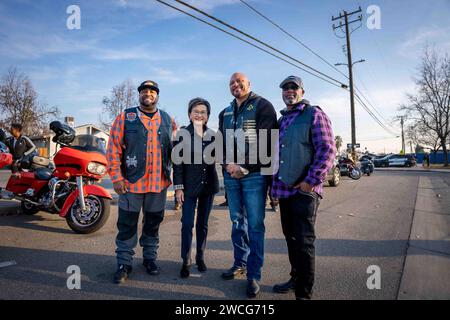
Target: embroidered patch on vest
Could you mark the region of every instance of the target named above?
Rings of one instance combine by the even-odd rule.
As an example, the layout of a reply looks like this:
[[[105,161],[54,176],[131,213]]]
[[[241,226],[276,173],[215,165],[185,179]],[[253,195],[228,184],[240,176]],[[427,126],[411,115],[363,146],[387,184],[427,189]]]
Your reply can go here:
[[[137,116],[137,114],[133,112],[129,112],[131,113],[127,113],[126,116],[127,119],[126,120],[131,122],[136,120]]]
[[[127,155],[126,162],[127,167],[132,167],[133,165],[136,169],[137,167],[137,160],[135,155],[133,158],[131,158],[128,156]]]

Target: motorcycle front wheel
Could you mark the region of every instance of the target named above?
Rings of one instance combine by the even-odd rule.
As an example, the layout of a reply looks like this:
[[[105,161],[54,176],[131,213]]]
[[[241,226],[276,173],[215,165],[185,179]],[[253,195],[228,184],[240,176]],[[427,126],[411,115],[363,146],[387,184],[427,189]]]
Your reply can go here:
[[[85,198],[86,211],[84,213],[81,208],[78,197],[77,199],[69,210],[66,216],[66,220],[70,228],[75,232],[81,234],[87,234],[92,233],[100,229],[107,222],[110,212],[110,199],[100,197],[93,195],[87,195]]]
[[[352,179],[356,180],[360,179],[362,175],[362,171],[358,168],[353,168],[353,170],[349,173],[349,177]]]

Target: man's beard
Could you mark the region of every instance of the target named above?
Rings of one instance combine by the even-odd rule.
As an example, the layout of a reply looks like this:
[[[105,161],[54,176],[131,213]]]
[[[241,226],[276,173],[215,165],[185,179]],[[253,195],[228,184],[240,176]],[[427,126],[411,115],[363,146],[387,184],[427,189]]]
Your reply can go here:
[[[286,105],[294,105],[301,101],[300,100],[298,97],[293,97],[295,98],[283,98],[284,101]]]
[[[147,108],[150,108],[156,106],[156,105],[158,101],[158,97],[152,102],[146,102],[146,100],[151,100],[148,98],[140,98],[139,100],[141,105]]]

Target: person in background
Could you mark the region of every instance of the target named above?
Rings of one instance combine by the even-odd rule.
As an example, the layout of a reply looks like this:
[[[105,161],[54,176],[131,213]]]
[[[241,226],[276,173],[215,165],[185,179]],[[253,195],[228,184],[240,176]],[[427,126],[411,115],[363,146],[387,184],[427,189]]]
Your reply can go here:
[[[20,176],[20,160],[24,157],[29,156],[36,152],[36,147],[32,141],[26,136],[22,134],[22,125],[18,123],[12,123],[10,130],[11,136],[6,138],[5,143],[9,149],[11,153],[13,158],[13,162],[11,168],[12,174],[16,176]]]

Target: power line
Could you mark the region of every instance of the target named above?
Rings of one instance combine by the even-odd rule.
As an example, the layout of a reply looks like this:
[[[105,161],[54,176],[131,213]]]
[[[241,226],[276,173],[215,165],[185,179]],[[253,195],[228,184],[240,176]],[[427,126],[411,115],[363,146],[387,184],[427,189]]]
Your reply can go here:
[[[377,109],[363,93],[360,89],[355,86],[355,88],[361,96],[372,108],[383,121],[383,122],[392,127],[392,126],[389,122]],[[367,92],[369,92],[369,91],[364,84],[361,78],[360,79],[361,85],[364,87]]]
[[[313,54],[324,62],[333,69],[348,79],[348,76],[346,75],[330,63],[324,58],[317,53],[293,35],[286,30],[271,19],[243,0],[240,0],[241,4],[242,3],[257,14],[266,20],[280,30],[285,34],[294,40]]]
[[[215,17],[181,0],[175,0],[176,2],[181,4],[221,24],[259,43],[280,54],[306,67],[323,76],[339,84],[341,87],[345,87],[346,85],[334,78],[308,65],[293,57],[288,55],[283,52],[264,42],[233,26],[227,23],[222,20]]]
[[[300,40],[296,37],[267,16],[245,1],[241,0],[239,1],[246,6],[251,10],[274,26],[288,36],[305,48],[333,69],[348,79],[348,76],[346,75],[313,50]],[[359,88],[358,89],[355,84],[355,88],[364,99],[372,108],[384,121],[384,122],[388,122],[373,105],[363,93]],[[386,130],[386,127],[373,113],[366,110],[382,128]],[[368,109],[367,105],[363,106]],[[352,31],[352,32],[359,28],[359,27]],[[365,87],[363,83],[361,84]]]
[[[268,54],[289,64],[326,82],[330,84],[339,88],[345,88],[346,85],[344,84],[339,85],[313,73],[312,72],[297,65],[271,52],[261,47],[230,32],[226,30],[208,22],[185,11],[170,4],[164,1],[160,0],[154,0],[169,7],[175,10],[185,14],[199,21],[208,25],[229,35],[250,45]]]
[[[330,78],[342,85],[340,86],[301,67],[259,46],[222,28],[189,13],[164,1],[160,0],[156,0],[156,1],[169,7],[175,10],[187,15],[220,31],[246,43],[266,53],[291,65],[301,70],[306,72],[311,75],[340,88],[343,88],[348,91],[348,87],[341,83],[337,80]],[[358,100],[363,107],[369,114],[380,126],[391,134],[395,135],[396,134],[391,132],[373,113],[361,99],[358,95],[354,94],[356,95]],[[303,65],[304,64],[293,58],[255,38],[242,32],[238,31],[251,39],[261,43],[275,51],[280,53],[297,62]],[[234,30],[235,28],[225,23],[225,25]],[[183,1],[174,0],[179,3],[185,4]],[[202,12],[203,11],[193,8],[193,10]],[[315,69],[305,65],[309,68],[316,71]],[[203,13],[207,16],[210,17],[207,13]],[[213,17],[210,19],[217,20]],[[189,7],[193,7],[187,4],[186,4]]]
[[[382,128],[390,134],[394,136],[398,136],[398,134],[394,132],[385,126],[378,118],[367,106],[362,100],[359,95],[355,93],[355,95],[356,99],[359,103],[366,111],[380,126]]]

